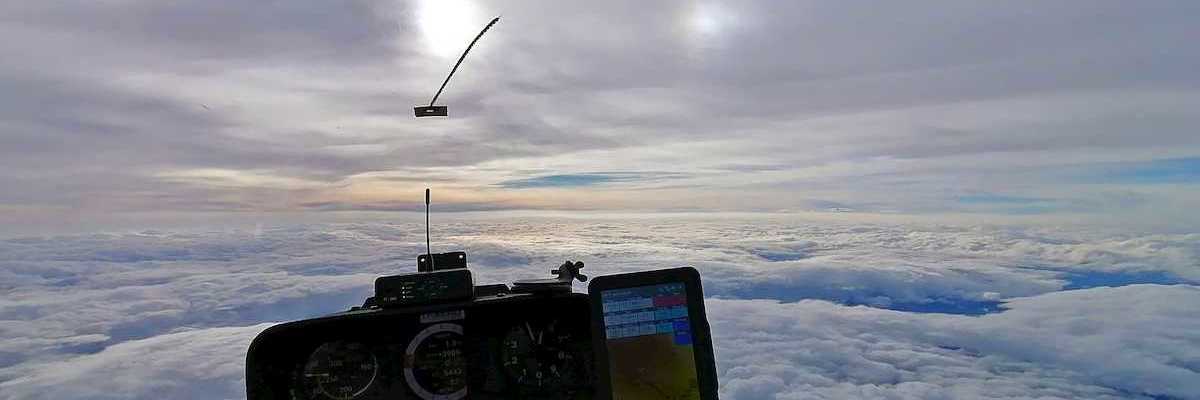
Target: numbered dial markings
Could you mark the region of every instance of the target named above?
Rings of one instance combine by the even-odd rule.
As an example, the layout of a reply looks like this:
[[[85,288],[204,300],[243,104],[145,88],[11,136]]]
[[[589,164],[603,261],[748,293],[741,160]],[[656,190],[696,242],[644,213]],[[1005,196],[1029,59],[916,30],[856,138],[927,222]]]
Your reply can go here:
[[[429,326],[416,335],[407,348],[405,355],[405,378],[410,387],[417,396],[425,400],[456,400],[466,397],[467,391],[466,357],[464,353],[464,340],[462,326],[451,323],[442,323]]]
[[[374,381],[378,373],[378,361],[366,346],[360,343],[338,341],[323,344],[312,352],[305,365],[301,376],[306,390],[311,398],[327,398],[339,400],[352,399],[367,390]]]
[[[556,331],[557,321],[546,323],[525,322],[512,327],[506,335],[502,343],[501,360],[504,371],[515,383],[523,387],[535,389],[552,389],[579,381],[579,357],[569,345],[573,339],[570,333]]]

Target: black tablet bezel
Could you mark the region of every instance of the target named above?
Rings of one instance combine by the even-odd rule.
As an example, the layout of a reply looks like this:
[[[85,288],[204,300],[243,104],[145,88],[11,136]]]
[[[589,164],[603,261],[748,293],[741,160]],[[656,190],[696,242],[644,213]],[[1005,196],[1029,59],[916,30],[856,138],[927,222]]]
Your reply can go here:
[[[596,387],[601,399],[612,399],[610,369],[600,294],[603,290],[616,289],[680,282],[684,283],[687,299],[688,313],[691,329],[700,395],[701,400],[717,400],[718,383],[710,329],[704,307],[704,298],[698,271],[691,267],[669,269],[603,276],[596,277],[590,283],[588,289],[592,312],[591,318],[593,345],[597,375]]]

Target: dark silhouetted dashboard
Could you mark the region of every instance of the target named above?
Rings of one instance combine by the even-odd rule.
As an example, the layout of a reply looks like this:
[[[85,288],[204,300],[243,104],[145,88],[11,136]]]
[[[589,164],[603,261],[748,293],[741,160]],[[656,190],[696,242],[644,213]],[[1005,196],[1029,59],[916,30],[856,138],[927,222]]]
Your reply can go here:
[[[355,399],[420,399],[427,400],[541,398],[591,399],[595,393],[588,297],[583,294],[562,293],[553,295],[505,294],[455,303],[418,307],[361,310],[273,326],[256,338],[247,357],[248,399],[344,400]]]

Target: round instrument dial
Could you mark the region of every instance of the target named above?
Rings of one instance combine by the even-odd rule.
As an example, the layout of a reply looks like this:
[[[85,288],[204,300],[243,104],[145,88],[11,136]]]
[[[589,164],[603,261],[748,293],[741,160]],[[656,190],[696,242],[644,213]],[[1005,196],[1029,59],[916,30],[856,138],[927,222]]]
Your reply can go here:
[[[557,320],[546,324],[539,324],[528,322],[517,325],[510,329],[502,343],[501,356],[502,365],[507,375],[517,384],[527,389],[532,389],[540,391],[554,389],[579,381],[579,368],[580,359],[570,345],[573,338],[569,332],[560,332],[556,330]]]
[[[450,323],[440,323],[429,326],[417,334],[410,342],[405,352],[404,371],[406,381],[413,392],[423,400],[458,400],[467,396],[466,358],[464,353],[463,326]]]
[[[373,353],[362,343],[338,341],[325,343],[312,352],[304,366],[302,374],[305,388],[311,398],[328,398],[338,400],[349,400],[366,391],[374,381],[378,372],[378,362]]]

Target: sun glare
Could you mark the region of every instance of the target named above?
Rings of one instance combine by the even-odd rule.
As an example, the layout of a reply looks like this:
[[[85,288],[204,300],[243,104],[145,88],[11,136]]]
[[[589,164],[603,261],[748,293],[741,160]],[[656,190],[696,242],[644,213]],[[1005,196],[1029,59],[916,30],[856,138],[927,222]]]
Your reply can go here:
[[[425,0],[420,3],[417,14],[417,21],[423,35],[426,51],[441,57],[454,57],[461,53],[486,22],[473,2],[462,0]]]
[[[729,10],[717,4],[696,4],[693,7],[689,16],[689,24],[693,34],[708,37],[716,36],[722,33],[729,28],[735,23],[733,16]]]

